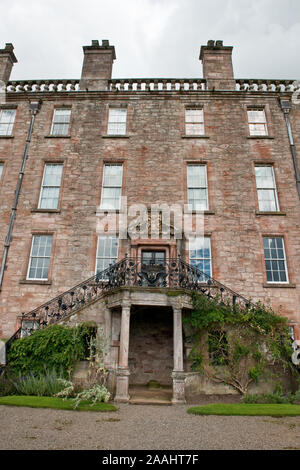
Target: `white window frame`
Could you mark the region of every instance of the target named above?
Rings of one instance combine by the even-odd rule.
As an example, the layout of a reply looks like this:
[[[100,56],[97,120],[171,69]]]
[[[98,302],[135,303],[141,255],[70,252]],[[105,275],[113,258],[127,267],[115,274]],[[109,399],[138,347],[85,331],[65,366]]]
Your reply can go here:
[[[113,261],[113,264],[117,262],[118,261],[119,247],[119,238],[117,237],[103,236],[98,236],[97,241],[96,259],[95,268],[95,274],[103,272],[103,270],[99,271],[97,270],[98,266],[98,260],[102,260],[107,259]],[[98,256],[99,246],[100,240],[112,240],[112,243],[117,240],[117,252],[115,257],[109,256]],[[110,248],[110,253],[112,249],[112,245]],[[108,266],[104,269],[108,269],[109,265]],[[105,279],[106,278],[102,279],[105,280]]]
[[[27,275],[26,279],[28,280],[41,281],[45,281],[49,280],[49,276],[50,262],[52,253],[53,245],[53,235],[49,234],[41,234],[39,235],[33,235],[32,238],[30,254],[28,266]],[[29,277],[32,261],[32,260],[36,258],[42,258],[49,259],[49,265],[48,269],[47,278],[45,278]],[[34,241],[36,237],[51,237],[51,250],[50,255],[44,256],[32,256]]]
[[[200,108],[186,108],[185,111],[185,135],[197,136],[198,135],[205,135],[204,111],[203,107],[198,107]],[[195,116],[198,112],[200,116],[200,120],[193,120],[189,114],[189,113],[193,113],[194,112]],[[195,132],[194,133],[193,128],[198,129],[200,125],[201,129],[200,132]]]
[[[61,186],[62,179],[63,165],[62,163],[46,163],[44,167],[43,177],[41,187],[40,194],[39,198],[38,209],[47,210],[54,210],[58,209]],[[58,198],[57,205],[55,208],[41,207],[41,206],[43,191],[43,190],[47,188],[58,188]],[[61,167],[61,172],[60,185],[58,186],[46,186],[44,183],[46,174],[46,170],[48,166],[57,166]]]
[[[112,210],[110,211],[116,210],[120,210],[121,208],[122,187],[123,185],[123,164],[121,163],[119,164],[105,163],[103,167],[102,185],[101,198],[100,209],[103,210]],[[121,183],[119,186],[115,185],[105,185],[105,169],[111,166],[116,166],[121,167]],[[103,204],[103,195],[104,193],[106,188],[120,188],[120,195],[119,200],[118,207],[108,207]]]
[[[13,131],[13,128],[15,123],[16,113],[16,109],[14,108],[3,108],[1,109],[0,110],[0,137],[3,136],[11,136]],[[4,121],[2,121],[5,111],[9,111],[12,112],[13,117],[10,120],[2,122]],[[6,125],[6,132],[2,133],[1,132],[1,125]]]
[[[54,110],[52,122],[50,135],[57,136],[64,136],[69,135],[69,131],[71,115],[71,108],[55,108]],[[64,112],[68,111],[69,116],[69,120],[67,122],[63,120],[61,121],[56,119],[59,115],[58,111],[64,111]],[[65,132],[54,132],[55,130],[56,125],[60,125],[67,126],[67,131]]]
[[[289,284],[289,276],[287,264],[286,253],[285,248],[284,237],[282,236],[273,236],[275,237],[269,236],[264,236],[263,239],[264,256],[266,275],[266,279],[268,284]],[[280,281],[269,281],[268,278],[266,262],[269,261],[271,262],[274,261],[278,262],[279,261],[284,262],[284,269],[286,277],[286,281],[278,280]],[[282,241],[283,253],[284,257],[282,258],[266,258],[265,248],[264,243],[264,239],[269,239],[267,240],[274,239],[279,239],[279,237]],[[273,273],[273,269],[271,269],[272,274]],[[280,272],[280,270],[277,271]],[[277,251],[277,246],[276,249]]]
[[[126,135],[127,127],[127,108],[125,107],[109,107],[108,120],[107,131],[107,135]],[[117,125],[117,129],[112,129]],[[124,120],[124,116],[125,114],[125,118]],[[123,115],[123,120],[122,118]]]
[[[205,264],[205,261],[209,261],[210,267],[210,272],[209,274],[203,270],[200,270],[210,277],[212,277],[212,262],[211,241],[211,237],[207,236],[203,236],[205,237],[196,237],[190,238],[188,247],[189,255],[189,262],[190,266],[194,266],[198,269],[193,263],[192,265],[192,260],[196,260],[203,261]],[[205,247],[204,245],[205,241],[208,241],[209,247],[209,258],[204,257],[200,258],[191,258],[191,251],[193,250],[197,250],[196,246],[199,245],[201,250],[201,244],[204,251]],[[201,281],[199,282],[208,282],[205,280]],[[193,244],[195,245],[193,248]]]
[[[258,205],[259,211],[264,212],[279,212],[280,210],[278,197],[276,181],[275,176],[274,169],[273,165],[255,165],[255,171],[256,187],[257,191]],[[257,180],[256,172],[256,168],[271,168],[272,177],[273,187],[258,187]],[[274,196],[274,200],[276,208],[272,211],[268,210],[267,211],[264,209],[260,207],[259,191],[268,191],[273,192]]]
[[[262,108],[254,108],[248,107],[247,110],[248,123],[250,136],[259,136],[268,136],[268,129],[266,115],[265,108],[261,107]],[[263,120],[252,120],[249,113],[251,113],[252,112],[262,112],[263,114]],[[264,129],[264,132],[260,132],[257,128],[256,130],[251,128],[253,126],[257,126]]]
[[[187,197],[188,209],[191,211],[205,211],[209,210],[208,189],[207,167],[207,165],[205,164],[187,164]],[[205,186],[201,186],[199,183],[199,186],[191,186],[191,184],[189,181],[189,168],[193,168],[191,167],[200,167],[205,168]],[[189,192],[191,190],[205,190],[206,192],[206,207],[204,208],[198,209],[200,208],[195,207],[194,203],[195,199],[194,198],[192,204],[190,203]]]

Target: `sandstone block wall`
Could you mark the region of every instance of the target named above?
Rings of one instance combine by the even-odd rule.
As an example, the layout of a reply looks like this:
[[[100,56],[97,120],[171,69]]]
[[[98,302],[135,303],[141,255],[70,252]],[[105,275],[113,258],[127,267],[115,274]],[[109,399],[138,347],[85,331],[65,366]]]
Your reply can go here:
[[[105,92],[42,93],[35,96],[42,98],[41,109],[36,118],[17,213],[0,300],[0,336],[9,337],[15,330],[17,316],[34,308],[94,274],[95,269],[97,238],[97,222],[96,211],[101,199],[103,165],[108,162],[123,163],[123,195],[128,197],[128,204],[142,203],[150,207],[152,203],[187,204],[186,167],[187,163],[206,163],[208,176],[209,212],[205,216],[205,234],[211,237],[212,257],[212,276],[234,290],[253,300],[270,301],[273,307],[291,319],[300,322],[300,201],[297,193],[287,132],[277,93],[205,92]],[[23,94],[10,94],[7,104],[18,107],[12,138],[0,138],[0,161],[5,164],[0,184],[0,247],[4,245],[30,118],[27,100]],[[290,283],[285,286],[267,286],[262,239],[263,235],[284,237]],[[255,163],[273,164],[275,174],[281,215],[259,215],[258,206],[254,170]],[[53,233],[53,245],[49,278],[46,282],[26,281],[32,236],[39,233]],[[58,210],[54,212],[37,210],[44,166],[46,162],[63,162],[63,176]],[[185,107],[190,105],[204,107],[205,130],[206,138],[186,138],[184,122]],[[266,138],[249,138],[246,108],[253,105],[265,107],[270,135]],[[123,138],[107,137],[108,109],[110,105],[127,107],[127,135]],[[54,107],[69,106],[72,110],[69,136],[64,138],[49,137]],[[291,113],[296,149],[300,149],[300,112],[295,104]],[[120,240],[119,258],[132,253],[130,240]],[[168,249],[170,240],[155,241]],[[182,255],[187,254],[186,247],[183,243]]]

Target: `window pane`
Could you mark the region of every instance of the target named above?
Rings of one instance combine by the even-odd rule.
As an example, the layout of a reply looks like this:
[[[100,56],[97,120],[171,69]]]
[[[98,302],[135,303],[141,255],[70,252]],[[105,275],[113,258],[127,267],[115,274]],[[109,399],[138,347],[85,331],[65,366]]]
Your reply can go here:
[[[258,190],[258,194],[259,208],[260,211],[278,211],[276,202],[275,193],[273,190]]]
[[[191,188],[197,188],[201,187],[206,188],[207,184],[206,173],[206,166],[204,165],[188,165],[187,167],[188,187]]]
[[[120,209],[121,202],[122,188],[122,165],[105,165],[104,167],[102,189],[101,208],[106,209],[114,209],[116,210]]]
[[[207,190],[207,184],[206,165],[188,165],[187,168],[188,203],[190,210],[204,210],[208,209]]]
[[[188,135],[204,135],[204,120],[203,109],[195,109],[191,110],[187,110],[185,111],[186,133]]]
[[[52,235],[40,235],[33,237],[30,259],[28,274],[28,279],[38,279],[47,280],[50,263],[50,259],[52,247]]]
[[[46,164],[45,167],[44,173],[39,204],[39,208],[44,209],[57,209],[58,205],[63,165],[59,164]]]
[[[263,237],[264,250],[265,262],[267,277],[267,282],[288,282],[288,278],[286,264],[283,239],[282,237]]]
[[[4,167],[3,163],[0,163],[0,178],[1,180],[3,169],[3,165]]]
[[[13,127],[15,119],[16,114],[16,110],[14,109],[4,109],[0,111],[0,135],[7,136],[12,134]]]
[[[261,136],[267,135],[267,131],[266,126],[265,124],[249,124],[250,135],[254,135]]]
[[[189,123],[202,123],[203,121],[203,109],[195,109],[193,110],[186,110],[186,122]]]
[[[107,133],[110,135],[125,135],[126,133],[126,125],[127,109],[125,108],[110,108],[109,111],[108,128]]]
[[[266,119],[264,110],[248,110],[248,117],[249,123],[266,123]]]
[[[118,238],[102,237],[98,237],[97,257],[96,260],[96,272],[100,272],[108,268],[110,264],[113,264],[117,262],[118,254]]]
[[[210,237],[205,237],[203,238],[194,238],[189,241],[190,264],[211,277],[211,258]],[[204,278],[199,280],[204,282]]]
[[[71,109],[55,109],[53,119],[51,133],[53,135],[67,135],[69,130],[69,125],[71,113]]]
[[[256,166],[255,169],[256,183],[258,194],[259,210],[264,211],[278,211],[279,209],[277,197],[277,192],[275,182],[273,167],[271,166]]]

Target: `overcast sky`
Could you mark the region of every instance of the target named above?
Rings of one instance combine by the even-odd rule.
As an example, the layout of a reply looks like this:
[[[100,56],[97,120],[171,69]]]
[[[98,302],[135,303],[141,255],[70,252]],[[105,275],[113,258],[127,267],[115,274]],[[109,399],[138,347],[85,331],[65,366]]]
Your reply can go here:
[[[281,78],[300,79],[300,0],[294,0],[85,0],[0,0],[1,13],[0,20],[0,49],[8,42],[13,43],[18,61],[13,70],[11,79],[66,78],[80,78],[83,57],[82,46],[91,44],[91,39],[109,39],[111,45],[115,46],[117,59],[114,63],[113,78],[164,77],[202,77],[202,68],[199,59],[200,46],[206,44],[209,39],[224,40],[224,45],[234,46],[233,55],[235,78]]]

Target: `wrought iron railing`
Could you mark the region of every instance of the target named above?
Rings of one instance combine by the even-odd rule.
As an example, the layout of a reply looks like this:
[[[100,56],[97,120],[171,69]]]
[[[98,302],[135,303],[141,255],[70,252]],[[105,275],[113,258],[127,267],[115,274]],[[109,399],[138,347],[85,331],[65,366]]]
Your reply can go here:
[[[96,274],[90,278],[29,312],[21,316],[21,326],[6,343],[6,353],[15,339],[29,335],[36,330],[56,323],[66,318],[97,300],[106,293],[118,288],[133,288],[181,289],[185,291],[196,291],[210,298],[235,307],[241,309],[249,308],[251,304],[247,299],[214,279],[205,273],[183,261],[180,257],[168,259],[154,263],[146,263],[140,258],[126,258],[110,266],[105,270]]]
[[[6,357],[10,349],[11,345],[13,342],[21,337],[22,327],[20,327],[13,335],[13,336],[8,339],[5,344],[5,345]]]
[[[145,264],[141,258],[126,258],[110,266],[105,270],[96,274],[90,278],[26,314],[22,314],[22,324],[24,329],[26,324],[31,331],[35,329],[53,324],[67,317],[100,298],[105,293],[121,287],[137,287],[183,289],[190,291],[197,291],[211,298],[216,298],[220,301],[246,309],[251,303],[245,298],[198,269],[184,262],[181,258],[167,259],[157,264]]]

